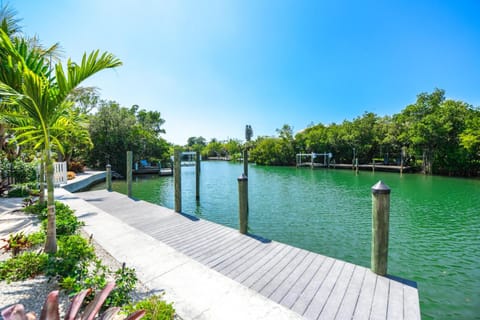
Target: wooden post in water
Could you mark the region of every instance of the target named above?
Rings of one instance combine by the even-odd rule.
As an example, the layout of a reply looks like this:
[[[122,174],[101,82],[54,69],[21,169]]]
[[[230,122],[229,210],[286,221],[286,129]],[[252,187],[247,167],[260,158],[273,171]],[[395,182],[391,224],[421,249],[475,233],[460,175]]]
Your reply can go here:
[[[174,152],[174,177],[175,199],[175,212],[181,213],[182,208],[181,193],[181,150],[177,149]]]
[[[248,231],[248,177],[243,173],[238,179],[239,201],[239,232],[245,235]]]
[[[390,188],[381,181],[380,181],[371,188],[372,192],[372,237],[371,260],[371,270],[376,273],[383,276],[387,274],[388,247],[389,233],[389,222],[390,200]]]
[[[128,197],[132,197],[132,176],[133,156],[133,152],[131,151],[127,151],[127,168],[126,172],[127,178],[126,176],[127,182],[127,195]]]
[[[108,164],[106,166],[106,185],[107,191],[111,192],[112,190],[112,175],[111,166],[112,165]]]
[[[358,159],[357,157],[355,160],[355,172],[357,176],[358,174],[359,168]]]
[[[375,159],[373,159],[372,166],[372,172],[375,172]]]
[[[243,161],[244,171],[244,175],[248,177],[248,149],[245,145],[245,148],[243,152]]]
[[[198,150],[196,153],[196,166],[195,170],[196,178],[196,200],[199,201],[200,199],[200,153]]]

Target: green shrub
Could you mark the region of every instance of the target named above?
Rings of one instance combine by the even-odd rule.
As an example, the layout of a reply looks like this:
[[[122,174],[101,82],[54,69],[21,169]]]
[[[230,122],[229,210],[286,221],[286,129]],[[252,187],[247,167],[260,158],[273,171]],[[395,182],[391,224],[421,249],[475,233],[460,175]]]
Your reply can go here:
[[[137,278],[135,273],[135,269],[123,266],[116,271],[114,276],[116,285],[114,289],[109,296],[105,302],[105,306],[110,307],[117,307],[131,302],[131,294],[135,288],[137,282]]]
[[[25,207],[23,210],[26,213],[38,215],[40,220],[46,219],[46,215],[45,213],[45,217],[42,217],[44,209],[46,208],[46,203],[42,204],[40,204],[37,200],[37,202],[31,205]]]
[[[62,278],[70,276],[75,277],[80,273],[82,274],[86,272],[86,269],[90,260],[92,260],[95,256],[93,247],[89,244],[87,240],[78,235],[70,235],[72,236],[58,237],[58,250],[56,254],[50,255],[48,263],[47,275],[55,276],[59,276]]]
[[[98,291],[106,285],[107,281],[107,275],[111,271],[98,259],[94,259],[89,262],[87,267],[81,270],[77,270],[74,275],[65,277],[60,280],[59,284],[61,288],[67,291],[70,295],[74,295],[86,289],[90,288],[94,291]],[[85,299],[89,300],[88,295]]]
[[[175,313],[172,303],[166,303],[163,299],[162,301],[162,296],[157,295],[153,295],[134,304],[130,304],[123,307],[123,311],[128,314],[139,310],[145,310],[146,313],[142,319],[147,320],[173,320]]]
[[[15,179],[16,183],[21,183],[32,182],[36,181],[37,176],[36,172],[37,164],[30,162],[25,162],[19,159],[14,160],[12,164],[6,159],[2,159],[0,162],[0,170],[2,174],[2,178],[7,178],[5,177],[10,176]]]
[[[44,231],[39,231],[27,235],[28,240],[31,244],[32,247],[34,247],[45,243],[46,239],[46,235]]]
[[[77,218],[74,214],[74,212],[71,208],[61,202],[55,201],[56,228],[57,236],[72,235],[76,233],[80,227],[85,224]],[[42,226],[43,230],[47,230],[47,218],[48,210],[45,204],[42,205],[38,203],[31,205],[24,208],[24,212],[34,214],[36,214],[42,222]]]
[[[44,253],[24,252],[14,257],[0,263],[0,280],[14,281],[25,280],[33,277],[39,274],[43,273],[46,268],[48,259],[48,255]]]
[[[12,198],[15,197],[26,197],[30,195],[30,190],[27,186],[21,185],[13,185],[13,186],[8,192],[8,197]]]

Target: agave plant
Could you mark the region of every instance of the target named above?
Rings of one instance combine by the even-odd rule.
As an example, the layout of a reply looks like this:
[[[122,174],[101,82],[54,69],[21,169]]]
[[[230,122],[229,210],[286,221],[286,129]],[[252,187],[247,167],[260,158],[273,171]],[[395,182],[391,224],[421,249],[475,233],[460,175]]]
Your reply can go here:
[[[76,319],[87,320],[92,320],[97,315],[106,299],[115,286],[115,282],[109,282],[103,289],[85,308],[82,313],[79,313],[83,301],[87,295],[91,293],[91,289],[87,289],[74,296],[70,305],[65,315],[65,320],[72,320]],[[60,320],[59,311],[58,290],[49,293],[47,297],[41,312],[40,320]],[[3,319],[8,320],[36,320],[36,315],[32,312],[25,312],[25,307],[21,304],[15,304],[1,311]],[[120,308],[114,307],[107,310],[98,318],[104,320],[115,319],[119,319],[119,314]],[[142,318],[145,313],[144,309],[128,315],[124,320],[134,320]]]

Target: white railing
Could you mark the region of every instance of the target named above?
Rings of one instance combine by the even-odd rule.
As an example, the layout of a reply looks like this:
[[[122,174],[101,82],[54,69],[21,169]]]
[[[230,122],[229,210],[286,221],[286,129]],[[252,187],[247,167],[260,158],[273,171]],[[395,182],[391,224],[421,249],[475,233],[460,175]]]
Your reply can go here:
[[[67,184],[67,166],[66,162],[54,162],[54,184],[55,186],[59,186],[63,184]]]

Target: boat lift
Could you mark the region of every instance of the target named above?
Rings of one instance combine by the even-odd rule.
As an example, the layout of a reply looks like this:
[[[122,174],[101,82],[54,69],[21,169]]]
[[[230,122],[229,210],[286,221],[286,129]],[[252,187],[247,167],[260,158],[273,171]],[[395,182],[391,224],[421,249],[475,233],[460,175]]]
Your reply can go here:
[[[299,167],[312,167],[310,168],[319,167],[329,167],[330,165],[330,161],[334,155],[330,152],[318,153],[311,152],[313,153],[302,153],[296,154],[296,166]],[[315,163],[315,159],[323,156],[323,164],[316,162]],[[305,161],[301,161],[305,158],[307,160],[310,158],[310,161]]]

